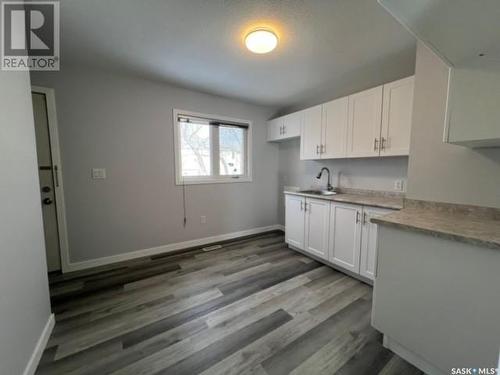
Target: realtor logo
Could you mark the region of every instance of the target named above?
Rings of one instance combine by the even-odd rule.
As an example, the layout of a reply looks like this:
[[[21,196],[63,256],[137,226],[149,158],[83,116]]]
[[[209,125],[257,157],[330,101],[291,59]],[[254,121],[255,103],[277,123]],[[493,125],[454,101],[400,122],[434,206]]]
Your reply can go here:
[[[2,51],[1,70],[59,70],[59,37],[60,33],[59,10],[59,1],[2,1]]]

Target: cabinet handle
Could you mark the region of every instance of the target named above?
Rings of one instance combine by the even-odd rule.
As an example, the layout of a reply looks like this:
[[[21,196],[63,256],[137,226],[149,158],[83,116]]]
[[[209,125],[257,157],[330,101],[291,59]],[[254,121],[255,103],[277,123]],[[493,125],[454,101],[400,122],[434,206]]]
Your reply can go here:
[[[316,150],[316,154],[317,154],[321,153],[319,151],[319,145],[317,145]]]
[[[323,145],[320,146],[320,152],[321,154],[326,152],[326,145],[321,144]]]
[[[358,211],[356,211],[356,223],[357,225],[360,221],[360,212]]]
[[[307,209],[307,203],[304,203],[304,210],[306,213]]]
[[[377,151],[378,149],[378,144],[379,142],[377,138],[375,138],[374,141],[374,151]]]
[[[386,140],[383,136],[381,139],[381,149],[383,152],[386,148]]]
[[[365,211],[363,214],[363,225],[366,225],[367,223],[367,215]]]
[[[303,208],[303,203],[301,200],[300,205],[300,209],[302,212]]]
[[[58,187],[59,187],[59,172],[58,167],[56,164],[53,168],[54,170],[54,174],[55,186]]]
[[[286,133],[286,127],[287,126],[283,125],[283,135],[287,134]]]
[[[280,126],[280,135],[283,135],[283,126]]]

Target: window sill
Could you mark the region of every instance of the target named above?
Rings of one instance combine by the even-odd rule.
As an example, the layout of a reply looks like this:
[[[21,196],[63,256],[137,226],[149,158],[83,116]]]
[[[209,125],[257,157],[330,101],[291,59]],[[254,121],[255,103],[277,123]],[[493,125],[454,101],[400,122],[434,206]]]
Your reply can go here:
[[[205,179],[187,180],[176,180],[176,185],[188,185],[211,184],[233,183],[237,183],[252,182],[252,177],[248,176],[243,176],[245,177],[233,178],[209,178]]]

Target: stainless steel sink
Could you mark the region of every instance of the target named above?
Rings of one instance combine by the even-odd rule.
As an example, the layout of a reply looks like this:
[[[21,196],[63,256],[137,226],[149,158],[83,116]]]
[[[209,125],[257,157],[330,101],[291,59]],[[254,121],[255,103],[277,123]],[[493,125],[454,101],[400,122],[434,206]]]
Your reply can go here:
[[[318,195],[323,196],[328,196],[335,195],[338,193],[334,191],[322,190],[304,190],[298,192],[304,194]]]

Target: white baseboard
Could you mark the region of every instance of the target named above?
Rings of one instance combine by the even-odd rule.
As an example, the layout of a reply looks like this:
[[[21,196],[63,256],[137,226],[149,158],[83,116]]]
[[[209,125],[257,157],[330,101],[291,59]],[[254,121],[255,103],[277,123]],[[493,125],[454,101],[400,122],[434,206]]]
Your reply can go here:
[[[192,240],[169,244],[161,246],[134,251],[107,257],[98,258],[90,260],[65,264],[63,264],[63,273],[70,272],[92,268],[124,261],[154,255],[171,252],[188,248],[206,245],[217,242],[255,234],[263,233],[274,230],[285,230],[282,225],[277,224],[272,226],[261,227],[235,232]]]
[[[446,373],[441,371],[436,367],[413,352],[406,348],[402,345],[390,337],[384,334],[383,341],[383,345],[390,350],[425,373],[429,375],[445,375]]]
[[[277,229],[278,229],[284,232],[285,232],[285,226],[281,224],[278,224],[276,225]]]
[[[55,319],[54,314],[51,314],[43,330],[41,335],[38,340],[34,351],[31,356],[29,361],[22,375],[31,375],[35,374],[35,372],[45,349],[55,324]]]

